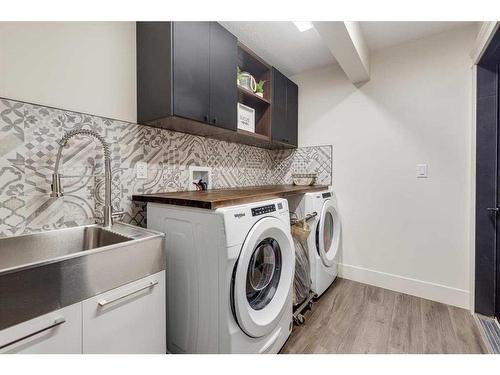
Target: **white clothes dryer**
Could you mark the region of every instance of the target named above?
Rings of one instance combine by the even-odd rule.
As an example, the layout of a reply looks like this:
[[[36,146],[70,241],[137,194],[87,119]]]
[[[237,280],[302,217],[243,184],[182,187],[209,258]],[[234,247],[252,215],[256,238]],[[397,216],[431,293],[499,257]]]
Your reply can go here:
[[[307,222],[311,229],[311,233],[308,238],[307,243],[309,251],[312,284],[311,289],[317,297],[321,296],[336,278],[338,271],[338,258],[341,236],[341,222],[337,207],[336,195],[332,189],[323,191],[306,193],[301,196],[293,196],[288,199],[291,212],[295,212],[300,217],[316,212],[317,216]]]

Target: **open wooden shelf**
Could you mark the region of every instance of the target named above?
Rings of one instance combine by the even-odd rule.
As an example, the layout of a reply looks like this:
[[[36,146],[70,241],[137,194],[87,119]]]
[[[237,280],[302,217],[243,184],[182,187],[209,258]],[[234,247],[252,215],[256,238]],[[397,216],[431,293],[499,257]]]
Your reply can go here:
[[[239,136],[250,141],[254,140],[260,142],[270,142],[271,134],[271,66],[269,65],[245,45],[238,43],[238,64],[242,72],[247,72],[251,74],[258,83],[261,80],[265,80],[263,97],[258,96],[252,91],[238,85],[238,101],[243,104],[255,109],[255,133],[238,130]]]
[[[270,105],[270,101],[267,99],[263,97],[261,97],[257,95],[253,92],[244,87],[237,85],[238,90],[239,102],[243,104],[247,105],[251,107],[255,105]]]

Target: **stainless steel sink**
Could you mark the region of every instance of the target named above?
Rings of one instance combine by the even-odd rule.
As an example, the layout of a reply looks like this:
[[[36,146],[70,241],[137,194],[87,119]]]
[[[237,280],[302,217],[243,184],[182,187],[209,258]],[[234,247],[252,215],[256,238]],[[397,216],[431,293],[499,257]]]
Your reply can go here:
[[[121,223],[115,223],[110,229],[95,225],[76,227],[10,237],[0,238],[0,330],[29,319],[80,301],[127,283],[155,273],[165,269],[165,257],[163,243],[163,234],[149,230]]]
[[[69,228],[62,230],[51,231],[5,238],[0,238],[0,272],[21,266],[25,266],[30,264],[49,260],[53,261],[61,257],[79,252],[120,243],[133,240],[124,236],[96,226],[89,226],[87,227],[79,227]]]

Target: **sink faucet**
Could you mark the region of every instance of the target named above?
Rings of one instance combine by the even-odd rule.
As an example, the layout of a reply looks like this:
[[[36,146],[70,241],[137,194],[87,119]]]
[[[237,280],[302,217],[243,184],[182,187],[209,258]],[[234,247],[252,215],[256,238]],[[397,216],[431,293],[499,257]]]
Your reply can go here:
[[[113,215],[111,203],[111,173],[110,150],[109,145],[102,136],[95,131],[88,129],[75,129],[64,134],[62,138],[58,141],[59,147],[54,168],[54,173],[52,174],[51,197],[62,197],[63,195],[61,180],[61,175],[59,172],[59,167],[63,148],[71,138],[78,135],[91,136],[98,140],[102,145],[104,157],[105,177],[105,199],[103,216],[104,222],[104,227],[111,227],[113,223]]]

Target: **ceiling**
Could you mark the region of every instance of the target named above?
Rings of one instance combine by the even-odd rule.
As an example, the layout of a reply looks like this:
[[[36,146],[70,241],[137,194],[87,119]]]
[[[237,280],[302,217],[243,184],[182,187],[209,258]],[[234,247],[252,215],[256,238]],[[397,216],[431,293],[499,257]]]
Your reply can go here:
[[[453,29],[473,24],[475,22],[359,22],[366,41],[369,47],[372,51],[397,45],[409,41],[414,40]]]
[[[246,21],[242,22],[219,22],[237,37],[240,41],[269,63],[275,66],[287,76],[297,74],[312,69],[332,64],[335,60],[320,36],[314,28],[300,32],[293,23],[288,21],[272,22]],[[464,26],[473,24],[473,22],[359,22],[369,49],[372,51],[393,46],[412,40]]]
[[[314,28],[301,32],[297,28],[293,23],[288,21],[274,22],[248,22],[220,22],[223,26],[235,35],[244,44],[270,64],[277,67],[284,74],[289,76],[318,67],[333,64],[335,60],[322,40],[320,36]]]

